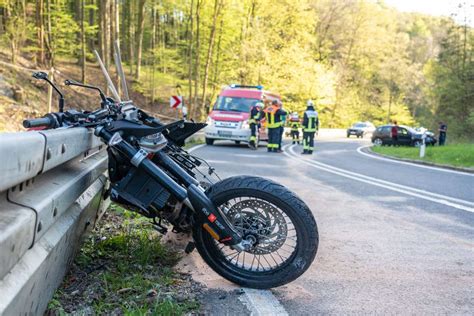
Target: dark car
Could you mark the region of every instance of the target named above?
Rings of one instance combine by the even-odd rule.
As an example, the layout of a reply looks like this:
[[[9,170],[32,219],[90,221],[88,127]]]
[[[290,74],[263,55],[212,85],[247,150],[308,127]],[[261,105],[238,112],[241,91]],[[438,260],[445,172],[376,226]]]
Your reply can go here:
[[[398,140],[394,141],[391,136],[391,130],[394,125],[386,125],[377,127],[375,131],[373,132],[371,140],[373,144],[377,146],[384,145],[391,145],[412,146],[419,147],[422,143],[422,138],[424,133],[426,135],[425,142],[428,145],[434,145],[437,141],[433,133],[429,132],[419,132],[414,129],[410,127],[401,125],[397,126],[398,132]]]
[[[375,130],[375,126],[372,123],[368,122],[357,122],[347,129],[347,136],[348,138],[352,135],[363,138],[365,134],[371,133]]]

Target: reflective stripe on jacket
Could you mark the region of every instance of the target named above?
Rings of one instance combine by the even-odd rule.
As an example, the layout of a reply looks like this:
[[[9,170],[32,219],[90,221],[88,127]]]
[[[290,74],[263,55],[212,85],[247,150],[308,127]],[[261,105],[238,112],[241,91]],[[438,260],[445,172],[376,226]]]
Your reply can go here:
[[[308,110],[304,112],[303,126],[303,130],[306,132],[316,132],[319,126],[319,122],[318,115],[317,111],[313,110]]]

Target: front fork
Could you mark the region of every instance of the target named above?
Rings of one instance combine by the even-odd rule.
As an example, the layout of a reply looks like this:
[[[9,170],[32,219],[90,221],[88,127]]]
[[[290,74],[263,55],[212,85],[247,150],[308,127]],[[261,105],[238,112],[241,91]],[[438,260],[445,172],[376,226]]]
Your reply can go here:
[[[178,184],[174,180],[147,157],[148,153],[142,150],[138,150],[121,138],[119,134],[113,134],[108,131],[102,126],[98,126],[95,131],[95,135],[101,137],[108,145],[113,147],[126,157],[135,167],[144,171],[173,195],[181,202],[185,204],[196,213],[205,230],[215,239],[224,244],[240,252],[249,249],[252,245],[250,242],[242,238],[225,216],[220,209],[216,207],[213,203],[207,196],[197,180],[192,177],[175,162],[165,154],[159,151],[156,155],[161,166],[183,182],[187,189]]]

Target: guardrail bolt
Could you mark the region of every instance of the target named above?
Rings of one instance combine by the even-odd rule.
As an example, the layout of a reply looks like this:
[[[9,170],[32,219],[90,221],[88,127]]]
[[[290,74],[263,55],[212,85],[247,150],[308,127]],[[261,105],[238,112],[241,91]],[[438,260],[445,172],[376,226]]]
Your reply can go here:
[[[61,149],[61,154],[64,154],[66,151],[66,145],[64,144],[62,144]]]
[[[51,159],[52,153],[51,154],[51,150],[49,147],[47,150],[46,156],[46,160],[47,160]]]
[[[55,207],[53,211],[53,217],[56,217],[57,215],[57,208]]]

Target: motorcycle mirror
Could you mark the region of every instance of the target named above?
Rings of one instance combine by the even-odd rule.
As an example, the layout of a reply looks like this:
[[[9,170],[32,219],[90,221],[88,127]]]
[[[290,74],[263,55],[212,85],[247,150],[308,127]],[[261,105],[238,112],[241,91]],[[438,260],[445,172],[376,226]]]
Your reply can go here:
[[[47,79],[48,77],[48,75],[44,72],[34,72],[32,76],[36,79]]]
[[[68,79],[64,81],[64,84],[68,86],[77,86],[89,89],[97,90],[98,91],[102,101],[104,107],[107,100],[107,99],[105,95],[102,90],[98,87],[90,85],[83,84],[73,80],[69,79]]]
[[[64,96],[62,93],[54,83],[48,78],[48,74],[45,73],[45,72],[39,71],[41,72],[34,72],[32,76],[36,79],[44,80],[48,82],[60,96],[58,102],[59,112],[63,112],[64,110]]]

